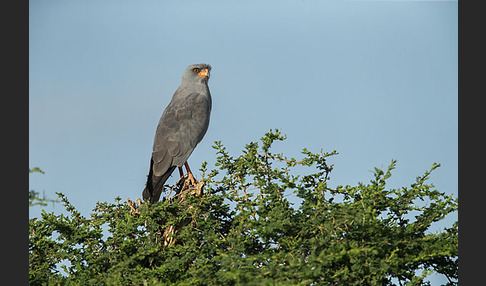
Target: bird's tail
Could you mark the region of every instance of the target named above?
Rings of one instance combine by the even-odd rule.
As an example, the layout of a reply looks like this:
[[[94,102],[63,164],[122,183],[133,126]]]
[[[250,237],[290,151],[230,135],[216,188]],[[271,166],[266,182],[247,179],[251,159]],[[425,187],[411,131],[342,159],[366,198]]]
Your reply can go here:
[[[167,180],[170,176],[176,167],[177,166],[173,166],[168,169],[166,173],[159,177],[153,175],[153,159],[151,159],[150,169],[146,185],[142,193],[143,200],[148,201],[151,203],[154,203],[158,201],[164,189],[164,185]]]
[[[142,196],[144,201],[151,201],[149,202],[153,203],[152,200],[152,196],[153,190],[152,192],[148,186],[146,186],[142,192]]]

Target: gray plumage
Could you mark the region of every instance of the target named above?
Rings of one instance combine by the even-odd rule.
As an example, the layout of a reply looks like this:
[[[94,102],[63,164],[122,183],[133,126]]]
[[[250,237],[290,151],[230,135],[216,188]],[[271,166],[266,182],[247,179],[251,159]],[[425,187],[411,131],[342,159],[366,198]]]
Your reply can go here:
[[[186,162],[198,143],[201,141],[207,130],[209,123],[212,102],[208,84],[210,66],[206,64],[196,64],[188,66],[183,75],[181,84],[174,94],[169,104],[164,111],[159,121],[155,135],[149,173],[146,186],[142,193],[143,199],[152,203],[157,202],[164,188],[165,183],[176,167],[182,167]]]

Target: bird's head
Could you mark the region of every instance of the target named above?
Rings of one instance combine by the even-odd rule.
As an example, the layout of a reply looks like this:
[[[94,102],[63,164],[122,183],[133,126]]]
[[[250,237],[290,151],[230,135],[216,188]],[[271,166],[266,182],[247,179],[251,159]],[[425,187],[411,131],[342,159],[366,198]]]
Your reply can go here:
[[[183,82],[207,82],[210,76],[210,74],[211,66],[207,64],[194,64],[187,67],[183,75]]]

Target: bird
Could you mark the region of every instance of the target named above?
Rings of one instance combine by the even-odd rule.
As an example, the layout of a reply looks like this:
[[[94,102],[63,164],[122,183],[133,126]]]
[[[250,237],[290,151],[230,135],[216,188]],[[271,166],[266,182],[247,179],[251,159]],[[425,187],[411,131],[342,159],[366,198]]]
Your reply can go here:
[[[197,183],[188,165],[187,161],[197,145],[202,139],[206,133],[209,125],[212,104],[212,100],[208,85],[210,74],[211,66],[207,64],[194,64],[188,66],[184,71],[180,85],[173,95],[170,102],[163,112],[156,129],[146,186],[142,192],[143,199],[153,204],[159,200],[165,183],[177,166],[178,167],[180,176],[183,176],[182,166],[184,165],[186,169],[188,177],[192,184]]]

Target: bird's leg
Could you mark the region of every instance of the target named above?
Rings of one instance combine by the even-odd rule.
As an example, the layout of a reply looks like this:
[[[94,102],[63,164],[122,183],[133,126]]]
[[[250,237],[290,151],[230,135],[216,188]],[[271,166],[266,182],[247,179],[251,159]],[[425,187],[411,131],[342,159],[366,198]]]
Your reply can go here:
[[[186,172],[187,170],[188,177],[193,185],[196,185],[197,183],[197,182],[192,173],[187,162],[185,162],[184,165],[186,168]]]
[[[180,176],[179,180],[177,181],[176,185],[180,185],[181,188],[184,182],[185,181],[182,167],[178,167],[179,172]]]
[[[182,167],[178,167],[179,172],[181,179],[183,176],[183,171]]]

